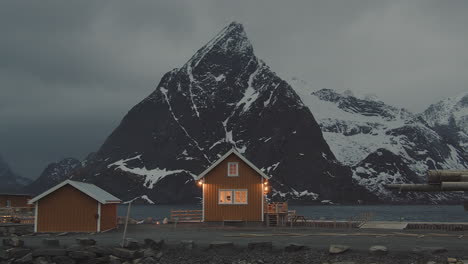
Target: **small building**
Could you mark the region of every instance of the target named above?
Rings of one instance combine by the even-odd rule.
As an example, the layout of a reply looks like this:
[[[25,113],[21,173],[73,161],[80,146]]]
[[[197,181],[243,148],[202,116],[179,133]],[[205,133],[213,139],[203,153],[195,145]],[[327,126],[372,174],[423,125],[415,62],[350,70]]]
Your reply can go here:
[[[27,194],[23,194],[5,193],[0,193],[0,208],[22,208],[29,207],[31,206],[27,203],[31,198],[31,196]]]
[[[238,152],[232,149],[215,162],[196,178],[203,190],[203,204],[202,217],[203,221],[208,222],[240,221],[245,222],[263,222],[264,218],[265,202],[265,190],[267,182],[270,177],[268,176],[249,161]]]
[[[35,232],[100,232],[110,230],[117,227],[117,205],[122,201],[95,185],[71,180],[66,180],[30,200],[29,203],[35,205]]]

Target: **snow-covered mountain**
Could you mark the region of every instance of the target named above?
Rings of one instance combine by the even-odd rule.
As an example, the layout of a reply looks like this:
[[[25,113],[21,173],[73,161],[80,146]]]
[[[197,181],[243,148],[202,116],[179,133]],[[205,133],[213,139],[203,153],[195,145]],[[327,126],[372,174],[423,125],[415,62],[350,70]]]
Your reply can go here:
[[[72,172],[82,167],[82,165],[80,161],[74,158],[66,158],[56,162],[54,162],[48,165],[37,179],[25,187],[25,190],[29,193],[34,194],[38,194],[43,192],[57,184],[69,178],[71,173]]]
[[[226,27],[202,48],[184,65],[165,74],[153,93],[131,109],[95,155],[85,161],[86,166],[75,173],[73,178],[93,182],[125,200],[144,196],[157,203],[192,201],[200,195],[200,189],[196,187],[193,178],[231,148],[235,148],[265,172],[273,176],[273,198],[284,198],[304,200],[314,200],[355,201],[359,199],[375,199],[375,197],[359,187],[353,186],[351,170],[338,162],[323,137],[320,128],[309,109],[289,84],[280,78],[261,60],[256,57],[242,25],[234,22]]]
[[[434,202],[454,199],[459,194],[431,194],[411,193],[403,195],[384,189],[384,185],[391,183],[420,183],[425,181],[425,174],[428,169],[460,169],[468,167],[468,162],[464,154],[463,149],[447,140],[435,130],[422,118],[406,110],[388,105],[373,96],[365,95],[356,97],[351,91],[340,92],[329,89],[314,90],[304,81],[293,79],[290,83],[314,115],[320,125],[323,134],[332,151],[340,162],[352,168],[354,181],[384,200],[394,202],[411,200],[416,201],[426,200]],[[462,117],[463,110],[457,112],[458,120],[466,120],[466,115]]]
[[[16,193],[20,191],[24,185],[28,184],[32,181],[30,179],[26,178],[20,176],[14,172],[12,170],[3,158],[0,155],[0,192],[11,193]]]
[[[468,153],[468,90],[458,96],[446,99],[432,105],[420,115],[434,130],[435,130],[450,140],[453,144],[457,144],[464,149],[465,153]]]

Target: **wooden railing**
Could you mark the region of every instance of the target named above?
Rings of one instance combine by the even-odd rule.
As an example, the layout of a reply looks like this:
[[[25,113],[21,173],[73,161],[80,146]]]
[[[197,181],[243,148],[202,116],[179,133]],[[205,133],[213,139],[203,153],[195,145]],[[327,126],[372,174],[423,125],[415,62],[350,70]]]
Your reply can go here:
[[[288,209],[288,203],[286,202],[276,202],[274,203],[270,203],[266,204],[266,208],[265,213],[271,214],[275,214],[279,213],[286,214],[289,212]]]
[[[201,222],[202,220],[202,210],[171,210],[170,221],[173,222]]]
[[[30,224],[34,224],[34,207],[0,207],[0,223],[13,223]]]

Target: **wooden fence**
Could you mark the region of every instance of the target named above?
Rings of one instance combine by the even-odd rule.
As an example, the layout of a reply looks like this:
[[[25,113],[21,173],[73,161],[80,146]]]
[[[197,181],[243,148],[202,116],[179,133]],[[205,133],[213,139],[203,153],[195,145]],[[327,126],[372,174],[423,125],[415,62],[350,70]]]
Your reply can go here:
[[[173,222],[202,222],[202,210],[171,210],[170,221]]]

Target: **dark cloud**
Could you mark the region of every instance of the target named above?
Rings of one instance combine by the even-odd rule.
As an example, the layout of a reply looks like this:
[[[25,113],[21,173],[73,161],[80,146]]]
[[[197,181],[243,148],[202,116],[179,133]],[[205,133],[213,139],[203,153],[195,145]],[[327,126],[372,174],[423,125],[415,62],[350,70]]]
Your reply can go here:
[[[421,111],[429,104],[448,96],[453,96],[467,89],[468,55],[466,48],[468,37],[468,2],[463,0],[446,1],[430,0],[392,0],[384,1],[362,0],[294,1],[272,0],[250,1],[184,0],[178,1],[11,1],[0,2],[0,151],[17,171],[28,177],[37,177],[42,168],[52,161],[69,156],[83,158],[88,152],[95,151],[128,110],[152,91],[164,73],[183,64],[198,49],[226,24],[233,20],[243,23],[258,55],[283,77],[297,76],[307,81],[315,88],[348,89],[376,94],[388,103],[408,108],[413,111]]]

